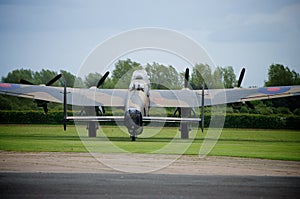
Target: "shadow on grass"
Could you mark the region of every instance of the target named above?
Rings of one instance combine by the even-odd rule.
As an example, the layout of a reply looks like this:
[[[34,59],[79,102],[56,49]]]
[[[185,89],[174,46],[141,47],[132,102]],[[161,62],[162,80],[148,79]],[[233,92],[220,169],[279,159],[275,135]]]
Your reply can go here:
[[[131,141],[129,136],[106,136],[108,137],[98,135],[96,138],[82,137],[70,135],[40,135],[42,134],[36,135],[26,135],[18,134],[20,135],[1,134],[0,139],[4,140],[8,139],[21,140],[48,140],[79,141],[82,139],[89,139],[91,142],[92,140],[99,141],[106,141],[106,139],[113,142],[130,142],[135,143]],[[245,142],[262,143],[266,142],[267,143],[300,143],[300,141],[298,140],[278,140],[258,139],[228,138],[221,138],[216,141],[221,142]],[[173,141],[180,143],[181,142],[186,142],[191,141],[200,143],[204,141],[204,138],[184,139],[179,138],[161,137],[153,137],[149,138],[137,138],[136,142],[158,142],[167,143]],[[206,138],[207,141],[215,141],[217,140],[216,139]]]
[[[76,141],[80,141],[80,138],[77,136],[68,136],[48,135],[2,135],[1,134],[0,139],[6,139],[23,140],[56,140],[65,140]]]

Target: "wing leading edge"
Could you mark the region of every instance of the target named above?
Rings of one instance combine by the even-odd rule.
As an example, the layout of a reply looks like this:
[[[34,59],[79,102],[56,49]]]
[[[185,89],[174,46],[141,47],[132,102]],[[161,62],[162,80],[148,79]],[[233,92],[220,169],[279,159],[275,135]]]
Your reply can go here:
[[[300,95],[300,86],[279,86],[277,87],[247,88],[219,89],[215,89],[205,90],[204,95],[204,106],[209,106],[222,104],[258,100],[294,96]],[[99,89],[67,88],[67,100],[68,104],[79,106],[103,106],[124,107],[127,98],[128,89]],[[150,90],[150,107],[200,107],[202,103],[202,90],[194,90],[185,89],[181,90]],[[0,83],[0,94],[9,95],[20,97],[42,100],[59,103],[63,103],[63,87],[57,87],[38,85],[30,85],[16,84]]]
[[[71,88],[67,88],[67,100],[68,104],[78,106],[107,106],[120,107],[124,106],[127,95],[127,89],[97,89]],[[0,83],[0,94],[8,95],[33,99],[59,103],[63,103],[63,87],[57,87],[38,85],[11,84],[5,83]]]
[[[204,91],[204,106],[210,106],[230,103],[239,102],[277,98],[295,96],[300,95],[300,86],[280,86],[278,87],[272,87],[250,88],[244,88],[222,89],[210,89]],[[152,90],[150,93],[150,106],[153,107],[200,107],[202,103],[202,99],[201,98],[202,94],[202,90]]]

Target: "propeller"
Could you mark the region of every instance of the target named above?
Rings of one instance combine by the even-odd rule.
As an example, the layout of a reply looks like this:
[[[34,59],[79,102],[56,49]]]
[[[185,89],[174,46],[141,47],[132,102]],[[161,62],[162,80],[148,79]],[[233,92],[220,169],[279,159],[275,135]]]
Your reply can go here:
[[[188,88],[189,78],[189,68],[186,68],[184,78],[184,88]],[[181,108],[179,107],[177,107],[174,112],[173,115],[173,116],[177,116],[176,115],[178,112],[178,117],[181,117]]]
[[[242,68],[238,81],[237,86],[239,89],[241,86],[241,84],[243,80],[245,73],[245,68]],[[245,101],[245,103],[250,109],[254,110],[255,108],[249,101]],[[236,104],[235,104],[237,108],[241,108],[241,104],[240,106]]]
[[[46,86],[50,86],[54,83],[63,76],[61,75],[63,74],[59,74],[45,84]]]
[[[242,68],[238,81],[237,87],[240,88],[242,81],[244,77],[245,72],[245,68]]]
[[[46,86],[50,86],[56,82],[56,81],[62,77],[62,74],[59,74],[45,84]],[[35,84],[24,79],[21,79],[20,82],[21,84],[34,85],[35,85]]]
[[[103,106],[95,106],[96,115],[103,115],[105,114],[105,110]],[[108,76],[109,75],[109,71],[107,71],[98,82],[97,87],[98,88],[102,85]]]
[[[203,133],[204,125],[204,87],[205,87],[203,82],[202,89],[202,101],[201,108],[202,106],[201,113],[201,129]],[[189,78],[189,68],[186,68],[184,78],[184,88],[188,88]],[[176,115],[178,112],[178,117],[181,117],[182,109],[186,109],[185,108],[177,107],[174,112],[173,116],[177,116]],[[196,114],[194,110],[194,109],[190,109],[191,113],[191,115],[192,113],[194,118]]]
[[[98,88],[103,84],[105,80],[108,76],[109,75],[109,71],[107,71],[102,77],[99,81],[97,85],[97,89]]]
[[[186,68],[185,75],[184,84],[184,88],[187,88],[188,87],[189,77],[189,68]]]
[[[22,79],[20,81],[21,84],[31,85],[35,85],[34,84],[26,80]]]
[[[34,100],[34,101],[37,105],[39,107],[43,107],[44,113],[47,114],[48,112],[48,106],[47,108],[48,101],[44,100]],[[59,74],[57,75],[45,84],[46,86],[50,86],[56,82],[56,81],[62,77],[62,74]],[[35,84],[24,79],[21,79],[20,82],[22,84],[31,85],[35,85]]]

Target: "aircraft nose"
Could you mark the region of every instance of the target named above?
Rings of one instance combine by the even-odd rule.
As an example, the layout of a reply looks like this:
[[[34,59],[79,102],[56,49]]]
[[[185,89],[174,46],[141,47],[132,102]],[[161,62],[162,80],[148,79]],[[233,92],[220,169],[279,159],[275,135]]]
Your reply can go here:
[[[129,119],[130,120],[135,124],[139,126],[141,126],[142,122],[142,117],[141,112],[136,109],[128,109],[130,110],[126,111],[125,115],[126,119]]]
[[[142,115],[140,111],[136,109],[130,109],[125,112],[125,126],[128,128],[129,132],[133,132],[140,128],[142,125]]]

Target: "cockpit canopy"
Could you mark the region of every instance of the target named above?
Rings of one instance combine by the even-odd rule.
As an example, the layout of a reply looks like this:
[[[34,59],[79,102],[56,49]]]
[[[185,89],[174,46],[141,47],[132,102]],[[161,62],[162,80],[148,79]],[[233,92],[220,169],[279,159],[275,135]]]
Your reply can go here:
[[[143,80],[141,79],[145,80],[148,80],[148,76],[146,71],[144,69],[142,70],[138,70],[134,71],[132,76],[132,80]]]
[[[138,90],[144,91],[145,87],[145,85],[139,82],[131,82],[131,83],[129,87],[130,90],[137,90],[140,91]]]
[[[148,93],[149,91],[150,85],[150,81],[148,76],[146,70],[142,69],[143,70],[138,70],[134,71],[132,76],[131,83],[130,82],[129,88],[131,91],[134,90],[146,92]]]

